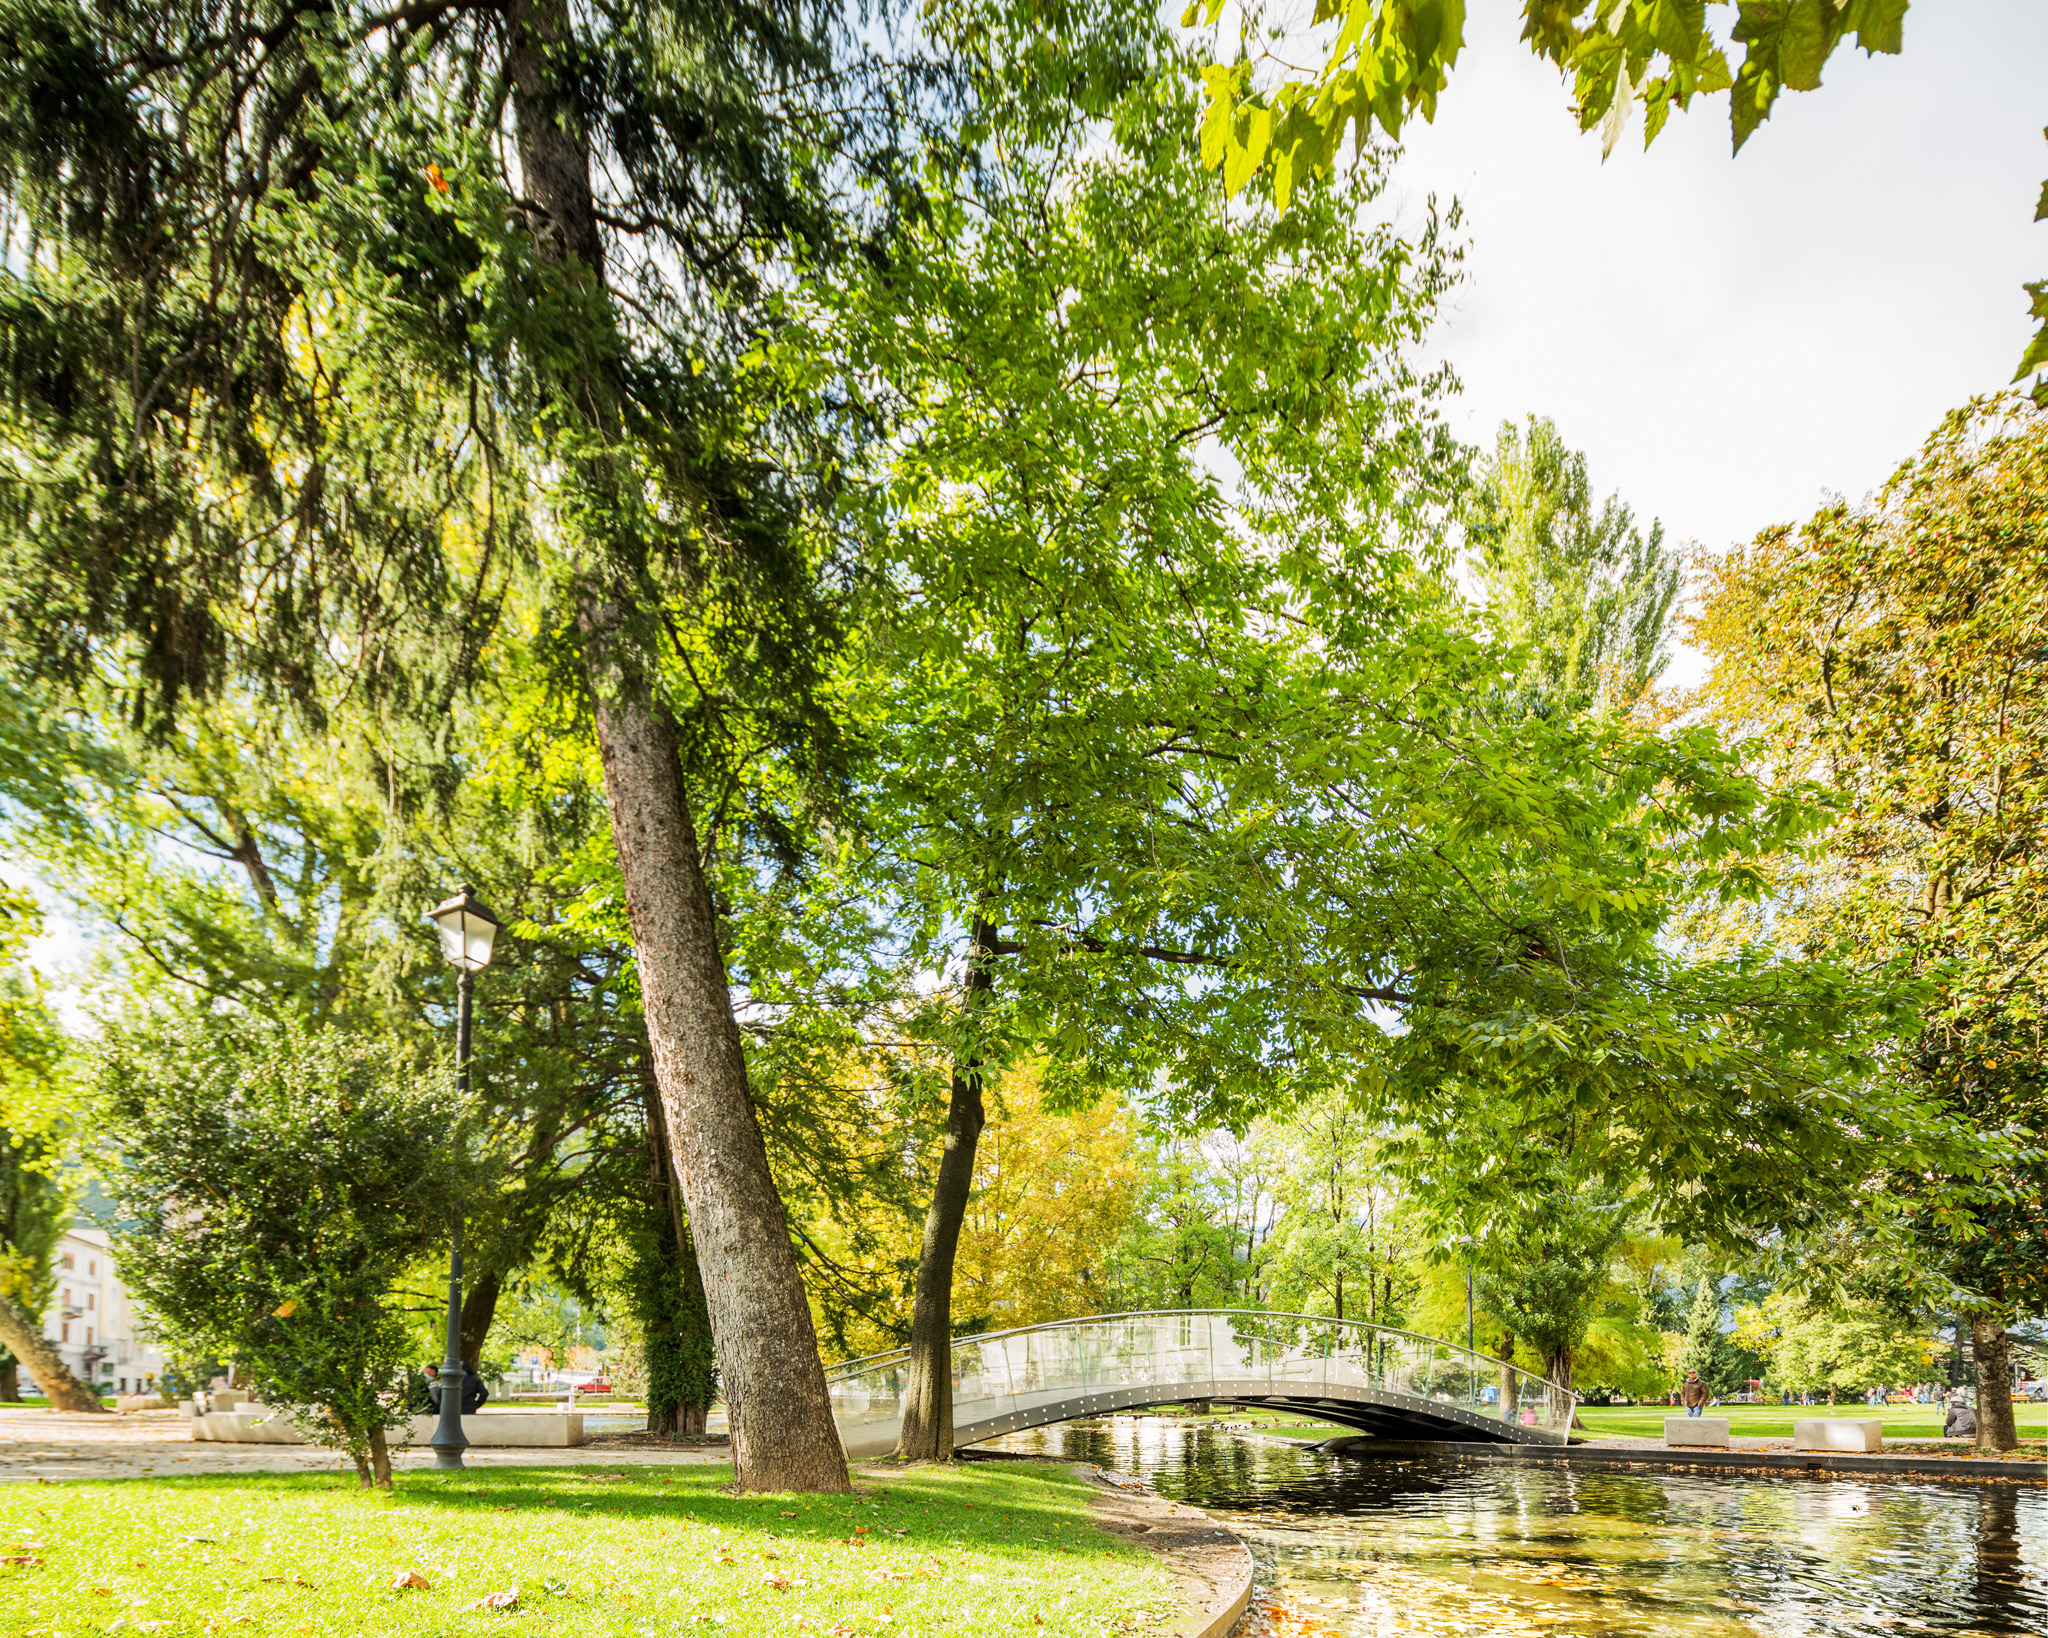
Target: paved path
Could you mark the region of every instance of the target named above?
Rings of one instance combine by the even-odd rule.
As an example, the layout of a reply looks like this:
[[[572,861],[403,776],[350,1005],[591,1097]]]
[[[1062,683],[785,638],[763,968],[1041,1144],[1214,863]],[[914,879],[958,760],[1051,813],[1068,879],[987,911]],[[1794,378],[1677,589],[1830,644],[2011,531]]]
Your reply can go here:
[[[39,1410],[0,1411],[0,1483],[238,1473],[354,1472],[352,1463],[335,1452],[308,1446],[223,1444],[190,1440],[189,1418],[175,1410],[94,1416]],[[722,1463],[730,1459],[725,1449],[666,1449],[598,1444],[569,1448],[472,1448],[465,1457],[469,1467],[560,1465],[690,1465]],[[393,1466],[400,1471],[432,1465],[431,1450],[406,1450],[393,1453]]]

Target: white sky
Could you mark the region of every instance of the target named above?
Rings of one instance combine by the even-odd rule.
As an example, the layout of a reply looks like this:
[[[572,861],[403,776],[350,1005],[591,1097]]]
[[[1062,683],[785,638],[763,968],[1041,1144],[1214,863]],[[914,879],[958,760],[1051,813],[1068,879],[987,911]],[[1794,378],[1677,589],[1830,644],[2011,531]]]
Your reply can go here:
[[[1675,115],[1646,154],[1638,119],[1603,165],[1597,135],[1578,133],[1565,83],[1521,44],[1515,0],[1471,0],[1463,56],[1432,124],[1411,126],[1392,192],[1401,220],[1412,223],[1431,194],[1464,202],[1468,281],[1454,296],[1435,344],[1465,383],[1452,417],[1460,436],[1487,445],[1500,419],[1545,412],[1587,457],[1597,490],[1620,492],[1642,518],[1661,517],[1670,539],[1720,550],[1772,523],[1803,518],[1832,493],[1860,500],[1919,445],[1946,410],[2007,383],[2031,332],[2022,282],[2048,276],[2048,224],[2030,220],[2048,164],[2048,0],[1914,0],[1901,57],[1868,59],[1850,46],[1837,53],[1818,92],[1783,94],[1771,119],[1732,158],[1725,95]],[[1682,657],[1670,680],[1692,680]]]

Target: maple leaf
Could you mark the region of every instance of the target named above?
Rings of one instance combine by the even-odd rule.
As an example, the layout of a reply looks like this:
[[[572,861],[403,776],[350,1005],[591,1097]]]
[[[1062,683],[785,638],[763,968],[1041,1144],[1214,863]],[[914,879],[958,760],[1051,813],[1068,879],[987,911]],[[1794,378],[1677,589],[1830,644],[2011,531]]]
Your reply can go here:
[[[390,1584],[393,1589],[409,1589],[430,1590],[431,1582],[418,1571],[408,1569],[395,1574]]]
[[[764,1574],[761,1579],[764,1585],[773,1589],[785,1591],[789,1589],[791,1584],[788,1579],[772,1572]]]

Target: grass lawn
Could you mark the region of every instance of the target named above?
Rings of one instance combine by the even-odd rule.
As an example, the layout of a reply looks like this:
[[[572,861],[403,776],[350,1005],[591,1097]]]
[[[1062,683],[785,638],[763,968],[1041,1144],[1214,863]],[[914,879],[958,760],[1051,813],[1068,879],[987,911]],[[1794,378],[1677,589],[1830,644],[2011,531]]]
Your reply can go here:
[[[65,1637],[102,1633],[386,1634],[441,1638],[509,1631],[560,1638],[650,1638],[721,1629],[743,1635],[1094,1635],[1179,1607],[1171,1577],[1152,1556],[1098,1531],[1088,1518],[1089,1487],[1061,1464],[969,1464],[859,1476],[859,1497],[728,1495],[728,1466],[495,1468],[450,1475],[402,1473],[393,1494],[369,1494],[336,1475],[262,1475],[0,1486],[0,1633]]]
[[[1725,1405],[1708,1409],[1702,1414],[1728,1418],[1732,1437],[1793,1437],[1796,1419],[1831,1416],[1881,1419],[1886,1438],[1940,1438],[1946,1410],[1940,1406],[1891,1405],[1871,1408],[1858,1402],[1834,1406]],[[1588,1432],[1595,1437],[1605,1435],[1662,1438],[1664,1418],[1685,1414],[1674,1406],[1582,1406],[1578,1413]],[[2048,1404],[2024,1403],[2015,1406],[2021,1438],[2048,1437]]]

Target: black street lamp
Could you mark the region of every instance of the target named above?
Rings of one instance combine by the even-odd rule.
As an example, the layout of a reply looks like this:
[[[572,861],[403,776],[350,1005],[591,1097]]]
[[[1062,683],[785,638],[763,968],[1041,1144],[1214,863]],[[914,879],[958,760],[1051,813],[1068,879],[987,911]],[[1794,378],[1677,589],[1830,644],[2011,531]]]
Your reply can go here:
[[[466,883],[459,892],[429,913],[439,928],[443,954],[459,968],[457,1040],[458,1089],[466,1103],[468,1091],[474,973],[488,964],[496,935],[502,923],[476,899]],[[461,1426],[466,1370],[460,1354],[462,1255],[460,1218],[452,1222],[445,1357],[439,1376],[441,1390],[439,1417],[432,1443],[438,1469],[462,1469],[468,1441]]]

